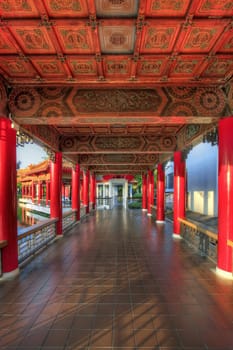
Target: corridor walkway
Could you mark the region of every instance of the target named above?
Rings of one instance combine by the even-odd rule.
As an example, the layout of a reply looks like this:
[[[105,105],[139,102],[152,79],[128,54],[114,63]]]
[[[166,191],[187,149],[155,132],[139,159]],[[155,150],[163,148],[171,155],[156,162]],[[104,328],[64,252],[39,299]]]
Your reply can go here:
[[[164,226],[156,226],[153,219],[140,211],[133,211],[117,208],[112,211],[100,211],[88,217],[61,240],[59,240],[27,265],[16,280],[0,284],[0,349],[43,350],[109,349],[127,350],[131,349],[186,350],[233,350],[233,282],[221,279],[213,273],[214,265],[197,256],[181,241],[177,241],[172,238],[172,227],[169,222]]]

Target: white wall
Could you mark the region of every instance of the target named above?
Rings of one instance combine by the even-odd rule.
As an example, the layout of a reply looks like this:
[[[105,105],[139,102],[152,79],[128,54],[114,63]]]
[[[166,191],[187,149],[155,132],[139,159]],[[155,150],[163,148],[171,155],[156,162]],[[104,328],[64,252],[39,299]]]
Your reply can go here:
[[[190,152],[186,160],[187,176],[188,205],[188,209],[204,214],[209,215],[217,216],[217,198],[218,160],[218,146],[212,146],[208,143],[201,143],[193,148]]]

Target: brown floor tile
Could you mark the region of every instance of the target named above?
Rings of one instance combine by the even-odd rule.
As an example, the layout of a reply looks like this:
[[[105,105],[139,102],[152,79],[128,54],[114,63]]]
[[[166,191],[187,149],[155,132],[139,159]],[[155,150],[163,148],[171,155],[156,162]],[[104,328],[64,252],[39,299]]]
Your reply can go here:
[[[164,347],[168,346],[177,347],[181,346],[180,340],[175,330],[159,329],[156,332],[157,341],[159,346],[162,347],[162,346]]]
[[[75,317],[72,324],[72,328],[77,329],[92,329],[94,325],[94,317],[92,316],[77,316],[79,317]]]
[[[135,330],[134,335],[135,333],[135,340],[136,346],[140,348],[147,347],[154,347],[158,345],[156,336],[156,332],[152,329],[137,329],[139,330]]]
[[[116,328],[114,332],[114,338],[113,343],[114,347],[121,347],[125,348],[130,347],[135,347],[135,342],[134,331],[131,329],[126,328],[124,329],[120,329]]]
[[[96,329],[112,329],[113,325],[113,317],[110,315],[105,315],[101,316],[97,315],[94,319],[93,328]]]
[[[113,337],[112,330],[107,329],[104,330],[94,330],[92,333],[91,339],[90,342],[90,347],[101,347],[103,348],[112,346]]]
[[[63,346],[64,347],[67,341],[69,330],[64,330],[58,329],[60,330],[50,330],[43,344],[43,346],[52,347],[59,347]]]
[[[153,318],[154,317],[150,314],[145,313],[141,315],[139,314],[134,315],[133,323],[134,325],[134,329],[154,329]]]
[[[33,330],[29,332],[28,333],[21,341],[20,340],[19,346],[23,347],[32,346],[37,347],[42,346],[46,338],[48,333],[48,329],[46,328],[42,328],[40,329]]]
[[[72,329],[67,339],[66,346],[66,347],[74,349],[78,348],[78,349],[83,347],[84,348],[89,346],[90,339],[92,332],[92,330],[82,330]]]
[[[77,226],[63,239],[50,246],[22,269],[20,278],[1,284],[0,295],[0,350],[25,350],[135,350],[233,350],[233,282],[217,278],[211,271],[215,266],[192,252],[183,242],[174,241],[172,237],[172,224],[166,223],[161,229],[141,211],[127,211],[117,208],[111,211],[98,211]]]

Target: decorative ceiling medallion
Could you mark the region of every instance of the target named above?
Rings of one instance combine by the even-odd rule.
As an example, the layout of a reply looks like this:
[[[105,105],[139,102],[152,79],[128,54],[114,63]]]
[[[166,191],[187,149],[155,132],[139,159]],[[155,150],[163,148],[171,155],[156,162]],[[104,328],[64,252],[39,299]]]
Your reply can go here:
[[[174,41],[177,35],[180,28],[180,25],[176,23],[171,23],[171,21],[167,23],[160,24],[159,22],[157,23],[151,21],[151,24],[149,21],[145,28],[143,28],[141,51],[143,53],[160,53],[160,54],[164,53],[171,52],[174,45]]]
[[[52,0],[48,1],[45,1],[44,3],[46,7],[49,14],[53,17],[83,17],[88,16],[88,11],[87,7],[86,0],[57,0]]]
[[[221,115],[226,105],[225,100],[225,96],[222,90],[220,89],[215,88],[207,89],[199,88],[194,98],[195,100],[196,107],[201,115]]]
[[[74,56],[70,56],[72,57],[67,57],[67,61],[71,70],[75,77],[76,76],[83,76],[86,78],[85,79],[91,76],[92,77],[96,77],[97,75],[97,68],[96,61],[94,58],[90,57],[82,58]]]
[[[39,13],[33,1],[31,0],[1,0],[0,3],[0,8],[1,16],[4,17],[9,18],[24,17],[22,16],[29,17],[34,17],[39,15]]]
[[[102,53],[109,54],[117,53],[120,54],[132,54],[134,50],[135,28],[134,24],[130,25],[126,25],[122,24],[123,25],[100,25],[99,30],[99,36],[101,48]]]
[[[104,17],[106,18],[115,16],[120,17],[137,17],[138,4],[138,0],[95,0],[97,15],[99,17]]]
[[[106,57],[105,57],[103,62],[104,66],[104,73],[106,77],[110,76],[114,76],[118,77],[120,75],[129,75],[130,71],[130,61],[128,57],[121,56],[119,57],[114,57],[108,56]]]
[[[142,76],[161,76],[167,64],[168,58],[165,56],[149,57],[151,56],[143,56],[145,57],[141,57],[137,67],[137,75]]]
[[[196,11],[196,15],[201,16],[214,16],[218,17],[223,16],[229,16],[229,17],[233,16],[233,4],[232,0],[200,0],[200,2]]]
[[[40,106],[40,97],[36,89],[26,87],[24,88],[19,88],[14,90],[10,96],[9,104],[9,108],[12,114],[21,117],[30,117],[34,115],[38,110]]]
[[[173,103],[169,106],[168,107],[165,113],[166,115],[183,116],[194,116],[198,115],[197,111],[194,106],[190,103],[182,101],[183,102],[177,102]]]
[[[32,61],[35,66],[42,77],[53,77],[58,76],[56,77],[64,76],[65,78],[65,72],[62,64],[57,58],[51,59],[53,58],[41,58],[37,57],[39,58],[32,58]]]
[[[204,60],[205,56],[192,56],[180,55],[182,56],[178,56],[171,67],[170,76],[182,76],[180,77],[187,76],[191,76],[195,75],[196,70],[199,68]]]
[[[187,29],[187,33],[182,44],[180,48],[181,52],[192,52],[190,53],[196,52],[201,53],[207,52],[211,49],[226,25],[226,22],[212,21],[207,22],[203,22],[197,21],[191,26]]]
[[[75,25],[77,26],[58,26],[57,29],[58,36],[60,37],[60,41],[63,47],[65,53],[93,53],[94,51],[93,43],[92,38],[91,28],[79,25]]]
[[[42,54],[43,53],[49,54],[50,53],[55,53],[55,49],[50,38],[46,29],[47,28],[38,27],[34,27],[12,26],[11,29],[15,36],[26,53],[34,54],[38,53]]]
[[[148,16],[156,16],[163,17],[161,16],[168,17],[179,17],[184,16],[186,12],[190,2],[189,0],[148,0],[146,12]]]
[[[0,62],[0,68],[1,68],[11,77],[33,77],[35,78],[37,74],[30,63],[29,62],[25,62],[23,59],[17,58],[10,56],[5,56]]]
[[[52,87],[48,87],[38,88],[38,91],[42,97],[43,96],[46,99],[52,100],[56,99],[61,98],[64,96],[67,91],[67,89],[63,87],[59,87],[51,86]]]
[[[233,58],[231,59],[227,56],[222,57],[222,56],[218,57],[213,57],[213,59],[208,64],[204,73],[202,74],[205,76],[215,76],[224,77],[226,76],[228,72],[233,72]]]

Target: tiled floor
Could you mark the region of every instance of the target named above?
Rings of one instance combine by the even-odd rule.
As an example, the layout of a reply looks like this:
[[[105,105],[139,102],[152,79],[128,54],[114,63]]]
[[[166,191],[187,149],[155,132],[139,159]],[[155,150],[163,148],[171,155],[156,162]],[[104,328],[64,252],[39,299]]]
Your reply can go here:
[[[27,265],[17,279],[0,285],[0,349],[51,350],[101,349],[106,350],[154,349],[161,350],[233,350],[233,282],[221,279],[214,274],[212,264],[197,256],[182,242],[172,239],[172,227],[170,223],[158,226],[141,211],[125,211],[121,208],[110,211],[101,211],[87,218],[66,236],[51,246]]]

